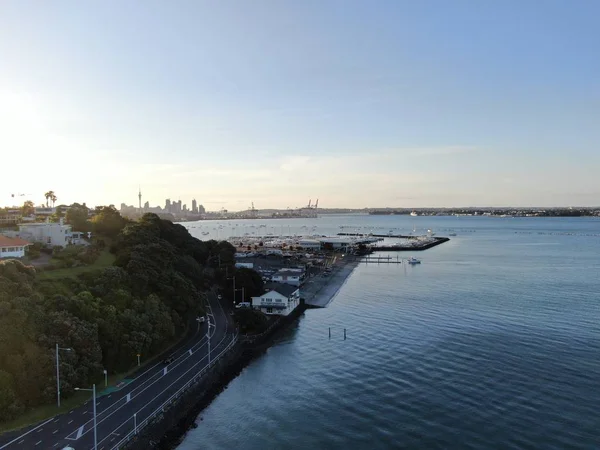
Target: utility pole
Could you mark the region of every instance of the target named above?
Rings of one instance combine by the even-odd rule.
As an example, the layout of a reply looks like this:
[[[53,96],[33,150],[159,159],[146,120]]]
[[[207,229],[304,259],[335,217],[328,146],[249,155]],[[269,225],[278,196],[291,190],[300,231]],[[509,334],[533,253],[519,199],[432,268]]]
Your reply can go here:
[[[92,401],[93,399],[93,418],[94,440],[94,445],[93,450],[97,450],[97,424],[96,403],[96,386],[94,383],[92,389],[76,388],[75,389],[75,390],[80,391],[91,391],[93,396]]]
[[[61,408],[60,407],[60,384],[59,365],[59,350],[70,351],[73,349],[69,348],[63,348],[59,347],[58,343],[56,343],[56,369],[57,391],[57,407]]]

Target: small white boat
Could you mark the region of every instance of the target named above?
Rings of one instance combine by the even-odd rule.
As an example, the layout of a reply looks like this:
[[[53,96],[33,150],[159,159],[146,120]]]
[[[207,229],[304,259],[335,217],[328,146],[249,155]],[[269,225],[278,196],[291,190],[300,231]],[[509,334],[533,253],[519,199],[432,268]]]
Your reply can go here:
[[[413,257],[411,257],[407,260],[408,264],[414,265],[417,264],[421,264],[421,261]]]
[[[412,217],[419,215],[414,211],[413,210],[410,214],[410,216],[414,216]]]

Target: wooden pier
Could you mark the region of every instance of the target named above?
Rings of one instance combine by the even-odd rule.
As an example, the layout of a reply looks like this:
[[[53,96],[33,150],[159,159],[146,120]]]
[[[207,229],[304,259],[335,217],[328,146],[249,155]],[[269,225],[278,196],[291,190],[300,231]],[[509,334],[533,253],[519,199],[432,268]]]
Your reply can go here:
[[[400,264],[404,261],[402,259],[398,257],[394,258],[390,256],[386,257],[367,257],[362,259],[361,262],[374,264]]]

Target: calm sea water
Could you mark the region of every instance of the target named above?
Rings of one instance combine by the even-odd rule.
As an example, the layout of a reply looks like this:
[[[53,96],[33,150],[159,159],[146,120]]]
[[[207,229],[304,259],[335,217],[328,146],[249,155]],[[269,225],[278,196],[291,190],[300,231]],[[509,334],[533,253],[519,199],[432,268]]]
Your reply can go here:
[[[200,416],[197,429],[190,431],[179,450],[208,449],[586,449],[600,449],[600,219],[575,219],[454,217],[338,216],[309,220],[245,221],[202,224],[202,228],[190,228],[194,234],[209,229],[221,237],[244,228],[250,234],[260,222],[292,233],[316,226],[320,234],[339,232],[341,227],[381,231],[431,228],[440,235],[455,232],[459,235],[445,244],[417,255],[422,261],[421,266],[371,265],[358,267],[328,308],[307,311],[297,324],[282,335],[276,344],[243,371]]]

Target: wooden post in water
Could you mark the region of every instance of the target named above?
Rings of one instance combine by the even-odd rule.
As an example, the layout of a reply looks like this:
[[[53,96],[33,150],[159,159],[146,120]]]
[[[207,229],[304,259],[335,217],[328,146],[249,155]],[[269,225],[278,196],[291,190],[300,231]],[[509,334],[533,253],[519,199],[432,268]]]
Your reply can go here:
[[[344,328],[344,340],[346,340],[346,328]]]
[[[329,326],[329,340],[331,337],[331,329]]]

